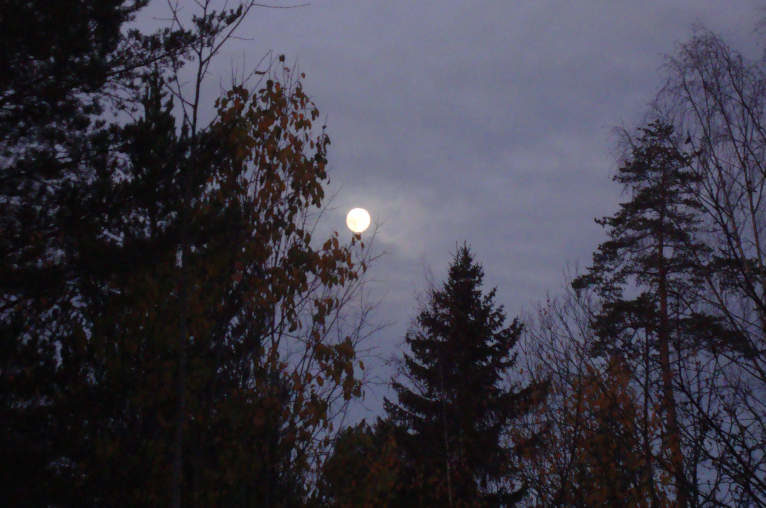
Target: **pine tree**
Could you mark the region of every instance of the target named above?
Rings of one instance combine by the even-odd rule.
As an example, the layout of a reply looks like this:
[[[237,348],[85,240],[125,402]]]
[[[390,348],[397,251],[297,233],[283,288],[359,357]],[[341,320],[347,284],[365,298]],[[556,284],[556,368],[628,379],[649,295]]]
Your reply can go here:
[[[645,400],[659,401],[658,413],[663,416],[662,451],[654,454],[673,479],[677,504],[687,506],[690,494],[690,480],[685,469],[677,404],[677,377],[674,365],[681,358],[683,349],[701,339],[700,330],[709,335],[721,328],[716,321],[694,310],[693,304],[686,300],[691,293],[688,288],[698,280],[700,266],[698,261],[706,256],[706,249],[698,235],[700,205],[693,191],[698,178],[690,166],[690,155],[679,150],[673,136],[673,126],[656,120],[640,130],[641,135],[632,148],[631,155],[613,179],[624,186],[631,199],[621,204],[617,214],[596,221],[606,229],[609,239],[597,248],[589,272],[572,282],[575,289],[594,287],[602,297],[602,308],[592,323],[599,337],[594,354],[616,355],[634,362],[643,369],[637,380],[643,384]],[[659,372],[658,380],[653,372]]]
[[[495,289],[482,293],[483,269],[474,262],[470,248],[465,244],[457,251],[449,271],[449,277],[441,289],[431,291],[429,305],[417,316],[417,327],[408,333],[405,340],[412,353],[404,355],[404,374],[409,383],[393,382],[399,403],[385,400],[385,409],[397,430],[397,441],[405,455],[402,481],[407,482],[406,495],[418,498],[427,505],[457,506],[461,505],[511,503],[521,498],[525,491],[513,479],[514,457],[524,443],[513,443],[508,434],[513,420],[528,410],[538,385],[521,389],[505,377],[515,364],[514,347],[523,328],[518,319],[506,326],[503,308],[495,304]]]

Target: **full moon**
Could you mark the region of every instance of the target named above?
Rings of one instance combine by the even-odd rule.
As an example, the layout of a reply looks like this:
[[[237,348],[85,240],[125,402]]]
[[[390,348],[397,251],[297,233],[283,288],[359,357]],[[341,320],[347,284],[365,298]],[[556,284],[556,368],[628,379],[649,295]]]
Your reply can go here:
[[[371,220],[369,213],[364,208],[354,208],[348,212],[346,219],[347,226],[353,233],[362,233],[369,227]]]

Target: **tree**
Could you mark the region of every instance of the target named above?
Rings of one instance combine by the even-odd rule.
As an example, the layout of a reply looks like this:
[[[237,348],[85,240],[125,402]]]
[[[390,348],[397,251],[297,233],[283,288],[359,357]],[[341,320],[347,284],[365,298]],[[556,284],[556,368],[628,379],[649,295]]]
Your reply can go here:
[[[530,486],[530,506],[612,506],[616,504],[628,504],[632,506],[669,506],[664,480],[653,468],[652,448],[658,438],[661,421],[651,407],[645,405],[629,364],[617,356],[593,357],[592,350],[598,338],[591,324],[596,302],[589,291],[574,292],[570,290],[560,297],[547,300],[534,316],[528,317],[522,347],[525,373],[532,382],[546,382],[548,387],[545,399],[521,420],[522,425],[543,436],[533,454],[525,455],[522,462],[522,476]]]
[[[620,504],[635,506],[665,506],[669,504],[660,485],[664,479],[654,479],[649,463],[651,459],[645,452],[642,438],[645,431],[652,432],[659,422],[650,414],[649,429],[643,429],[641,404],[631,388],[632,376],[629,367],[616,357],[611,357],[601,372],[589,367],[574,387],[575,399],[571,402],[577,405],[565,417],[573,419],[570,423],[577,433],[574,444],[575,448],[571,484],[557,494],[557,503],[580,506],[614,506]]]
[[[394,382],[398,403],[385,399],[385,409],[396,430],[397,443],[403,451],[402,482],[408,482],[409,495],[420,499],[421,503],[453,506],[479,504],[513,503],[524,495],[524,487],[518,484],[514,475],[516,458],[528,440],[513,440],[512,422],[529,410],[541,386],[533,385],[521,388],[506,378],[517,360],[513,349],[523,328],[517,319],[506,327],[503,309],[494,303],[495,289],[482,294],[483,269],[474,262],[469,246],[463,245],[457,252],[450,267],[448,279],[440,289],[431,291],[427,307],[417,317],[417,328],[408,333],[405,340],[412,353],[404,356],[403,373],[409,383]]]
[[[391,506],[407,501],[395,499],[397,490],[396,485],[399,475],[399,455],[390,424],[379,418],[373,427],[363,421],[357,425],[346,428],[336,437],[331,455],[323,465],[319,483],[317,505],[324,506]]]
[[[698,283],[701,267],[698,261],[706,256],[707,248],[698,238],[700,203],[692,189],[700,178],[690,167],[691,156],[677,149],[673,139],[673,126],[656,120],[640,130],[641,135],[633,144],[628,158],[614,178],[629,192],[630,200],[620,204],[620,209],[615,215],[596,221],[606,228],[610,239],[599,246],[588,272],[573,281],[574,288],[594,287],[602,298],[601,308],[593,322],[599,339],[594,354],[619,354],[644,370],[636,379],[643,384],[644,398],[648,401],[659,401],[658,411],[663,417],[662,450],[657,459],[673,478],[677,504],[688,505],[694,482],[685,470],[682,436],[677,405],[679,377],[676,366],[682,361],[687,348],[694,349],[717,332],[724,332],[720,322],[689,304],[690,287]],[[658,367],[659,379],[652,379],[653,365]]]
[[[766,145],[766,125],[763,118],[766,105],[766,72],[763,61],[749,61],[717,35],[700,28],[667,62],[667,82],[657,96],[656,109],[685,132],[694,154],[690,165],[700,181],[695,191],[701,205],[706,234],[704,238],[713,251],[711,258],[699,260],[705,266],[700,283],[693,288],[693,298],[724,323],[730,333],[717,335],[716,340],[709,344],[703,361],[706,397],[690,397],[698,417],[713,434],[702,450],[722,477],[720,481],[726,486],[726,498],[745,504],[766,502],[766,464],[764,455],[752,451],[766,447],[766,419],[762,402],[766,384],[765,338],[766,334],[766,232],[764,218],[766,171],[764,152]]]
[[[112,293],[108,278],[123,271],[122,260],[105,235],[104,225],[116,209],[111,178],[120,178],[118,127],[105,121],[111,112],[132,112],[132,98],[150,64],[164,65],[172,55],[180,58],[187,48],[187,36],[168,30],[153,35],[123,34],[120,30],[146,2],[115,1],[93,2],[75,0],[54,3],[27,0],[2,2],[2,64],[6,71],[0,79],[0,150],[2,154],[0,185],[0,255],[3,259],[0,276],[0,399],[2,403],[2,476],[8,481],[10,501],[44,505],[52,502],[77,503],[79,498],[69,498],[82,476],[76,465],[93,443],[79,439],[84,426],[93,421],[88,414],[92,407],[84,381],[97,370],[87,338],[92,331],[90,318],[105,308]]]
[[[344,246],[336,233],[322,242],[312,238],[315,212],[322,206],[329,138],[312,126],[319,113],[299,83],[286,69],[272,69],[258,88],[236,86],[219,100],[212,123],[200,123],[200,89],[212,58],[255,3],[247,2],[219,12],[203,1],[188,30],[178,16],[173,27],[155,38],[121,34],[120,25],[132,11],[110,3],[122,16],[108,26],[114,45],[102,56],[100,46],[87,47],[110,63],[128,49],[136,54],[136,68],[87,84],[87,91],[104,109],[77,106],[85,123],[79,131],[64,120],[39,127],[54,140],[18,138],[3,163],[3,254],[7,254],[0,291],[3,348],[0,366],[4,478],[12,480],[9,498],[21,504],[111,504],[294,505],[302,500],[315,453],[328,445],[332,414],[361,391],[355,347],[365,323],[346,333],[340,317],[356,293],[369,256],[357,236]],[[190,95],[180,88],[178,76],[190,55],[196,60],[196,78]],[[102,115],[129,110],[133,118],[105,124]],[[6,93],[11,109],[26,107],[28,97]],[[99,27],[98,13],[85,8],[83,26]],[[29,104],[49,100],[33,87]],[[115,90],[128,91],[113,104]],[[66,63],[70,52],[52,56]]]

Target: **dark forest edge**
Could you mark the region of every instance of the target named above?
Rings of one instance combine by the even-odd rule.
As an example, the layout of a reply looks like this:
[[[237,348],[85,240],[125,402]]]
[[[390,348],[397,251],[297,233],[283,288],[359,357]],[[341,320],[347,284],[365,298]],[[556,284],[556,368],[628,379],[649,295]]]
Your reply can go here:
[[[625,150],[614,177],[626,196],[615,214],[598,220],[607,236],[565,295],[546,301],[530,319],[507,321],[467,243],[457,248],[446,281],[431,289],[409,333],[392,394],[377,421],[337,429],[338,417],[366,389],[361,343],[374,332],[367,309],[354,308],[375,253],[357,234],[345,245],[336,234],[318,239],[313,228],[325,202],[329,138],[316,124],[319,112],[282,56],[238,81],[212,105],[199,102],[210,64],[258,2],[245,2],[218,11],[212,1],[199,2],[193,18],[176,9],[168,27],[152,35],[124,29],[149,0],[3,1],[0,91],[0,232],[0,475],[5,499],[13,506],[728,506],[766,505],[766,110],[766,63],[748,61],[715,34],[700,29],[667,60],[664,81],[643,125],[622,132]]]

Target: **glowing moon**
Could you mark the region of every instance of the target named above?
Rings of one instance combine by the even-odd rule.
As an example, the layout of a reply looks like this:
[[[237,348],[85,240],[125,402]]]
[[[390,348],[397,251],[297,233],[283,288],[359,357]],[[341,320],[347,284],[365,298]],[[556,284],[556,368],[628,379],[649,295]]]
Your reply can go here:
[[[369,213],[364,208],[354,208],[348,212],[346,219],[347,226],[353,233],[362,233],[369,227],[371,220]]]

